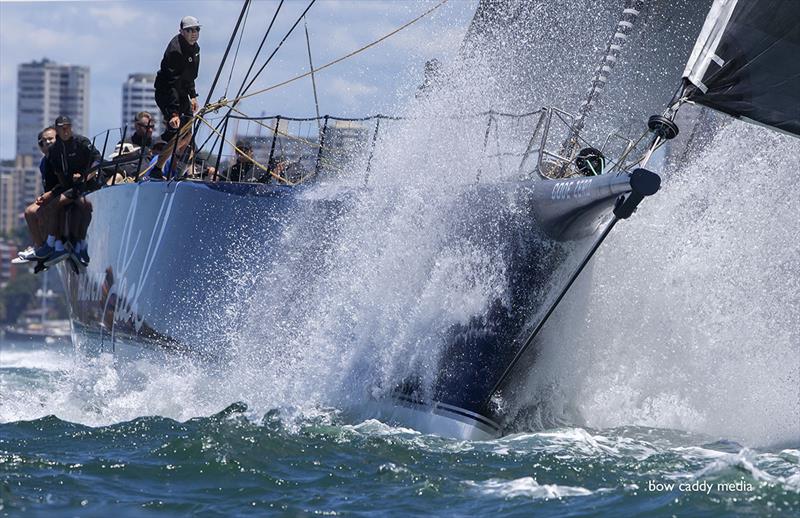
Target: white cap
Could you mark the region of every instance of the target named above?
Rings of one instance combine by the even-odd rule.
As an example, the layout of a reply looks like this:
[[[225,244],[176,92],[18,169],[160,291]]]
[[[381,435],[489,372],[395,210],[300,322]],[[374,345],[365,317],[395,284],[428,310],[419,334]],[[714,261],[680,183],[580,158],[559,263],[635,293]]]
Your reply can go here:
[[[181,19],[180,27],[182,30],[185,29],[195,27],[200,28],[201,26],[198,19],[192,16],[186,16]]]

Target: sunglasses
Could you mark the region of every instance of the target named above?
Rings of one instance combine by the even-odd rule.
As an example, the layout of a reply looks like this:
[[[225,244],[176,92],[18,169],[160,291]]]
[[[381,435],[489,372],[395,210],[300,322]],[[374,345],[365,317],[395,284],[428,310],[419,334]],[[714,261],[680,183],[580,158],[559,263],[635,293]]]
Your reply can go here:
[[[155,126],[154,124],[150,124],[138,123],[137,121],[136,125],[143,128],[149,129],[153,129]]]
[[[190,32],[195,32],[199,33],[200,32],[200,28],[196,27],[191,27],[189,28],[182,29],[185,31]]]

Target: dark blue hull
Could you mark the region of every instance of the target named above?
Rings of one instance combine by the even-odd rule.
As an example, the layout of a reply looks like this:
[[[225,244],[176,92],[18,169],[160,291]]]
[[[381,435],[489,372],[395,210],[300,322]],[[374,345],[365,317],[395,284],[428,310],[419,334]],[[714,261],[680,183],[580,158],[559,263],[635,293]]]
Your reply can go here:
[[[238,264],[274,259],[266,252],[296,214],[304,214],[297,249],[308,257],[322,256],[336,233],[336,222],[348,209],[349,193],[307,197],[310,187],[284,187],[254,184],[209,184],[197,182],[151,182],[114,186],[90,194],[93,214],[88,236],[91,263],[82,271],[63,263],[60,268],[67,290],[77,346],[92,351],[115,351],[121,344],[186,352],[214,359],[227,353],[222,332],[212,348],[207,337],[224,318],[218,301]],[[485,400],[539,317],[549,297],[583,249],[574,243],[591,241],[608,218],[618,199],[631,189],[627,173],[595,177],[476,185],[463,192],[446,239],[501,251],[511,287],[502,300],[491,302],[487,313],[475,316],[467,323],[436,331],[447,337],[435,382],[426,384],[412,376],[393,389],[397,404],[424,412],[441,414],[476,430],[456,433],[464,438],[498,435],[505,415]],[[262,246],[241,246],[243,242]]]

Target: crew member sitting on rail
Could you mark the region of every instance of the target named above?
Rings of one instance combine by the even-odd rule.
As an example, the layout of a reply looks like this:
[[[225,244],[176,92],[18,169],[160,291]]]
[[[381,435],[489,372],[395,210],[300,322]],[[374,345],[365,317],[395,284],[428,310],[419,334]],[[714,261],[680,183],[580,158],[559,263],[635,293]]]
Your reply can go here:
[[[237,148],[235,162],[227,171],[221,171],[215,175],[217,181],[221,181],[240,182],[250,180],[253,176],[254,165],[253,160],[253,150],[251,145],[246,141],[241,140],[236,143]]]
[[[48,266],[66,258],[70,253],[65,248],[65,242],[68,238],[72,243],[73,251],[82,262],[88,263],[86,232],[91,216],[91,205],[84,199],[84,194],[94,187],[96,172],[89,172],[100,160],[100,154],[86,137],[73,134],[70,117],[61,115],[55,121],[57,137],[55,143],[50,147],[45,166],[45,175],[55,175],[59,184],[54,190],[57,195],[57,201],[54,208],[58,209],[55,217],[49,218],[46,242],[34,251],[32,259],[42,261]],[[67,218],[67,211],[69,211],[69,227],[65,232],[64,225]]]
[[[47,217],[51,216],[52,210],[47,210],[50,202],[58,196],[53,193],[58,184],[58,179],[52,172],[48,175],[45,169],[45,165],[49,150],[56,140],[56,130],[52,127],[47,127],[38,134],[38,147],[43,154],[39,166],[41,177],[43,193],[25,209],[24,215],[30,234],[33,245],[18,254],[21,259],[30,260],[34,257],[34,251],[44,243],[47,237],[45,230]]]
[[[168,142],[175,136],[177,129],[191,120],[198,108],[195,84],[199,69],[200,49],[197,43],[201,27],[197,18],[190,16],[186,16],[181,20],[179,34],[172,38],[166,49],[154,84],[155,88],[155,100],[164,117],[165,125],[165,130],[162,134],[162,139]]]

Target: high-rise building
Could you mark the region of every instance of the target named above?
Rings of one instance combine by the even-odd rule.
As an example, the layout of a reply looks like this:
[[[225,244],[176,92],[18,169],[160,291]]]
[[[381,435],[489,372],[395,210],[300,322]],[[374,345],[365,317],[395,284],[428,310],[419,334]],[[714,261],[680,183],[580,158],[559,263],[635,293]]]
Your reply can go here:
[[[42,192],[41,177],[38,167],[39,161],[34,162],[30,156],[18,156],[15,163],[8,161],[0,165],[0,232],[10,233],[20,226],[24,224],[23,214],[26,207]]]
[[[18,82],[16,149],[18,156],[40,156],[36,139],[38,132],[48,125],[52,125],[56,117],[63,114],[71,118],[74,133],[85,135],[89,128],[89,110],[90,76],[89,67],[76,65],[63,65],[55,63],[46,59],[18,65]]]
[[[158,134],[162,132],[162,116],[154,98],[154,88],[155,74],[141,73],[135,73],[129,75],[127,80],[123,83],[122,92],[122,117],[121,128],[128,124],[128,136],[135,130],[131,125],[139,112],[144,111],[151,113],[155,127],[155,133]]]

